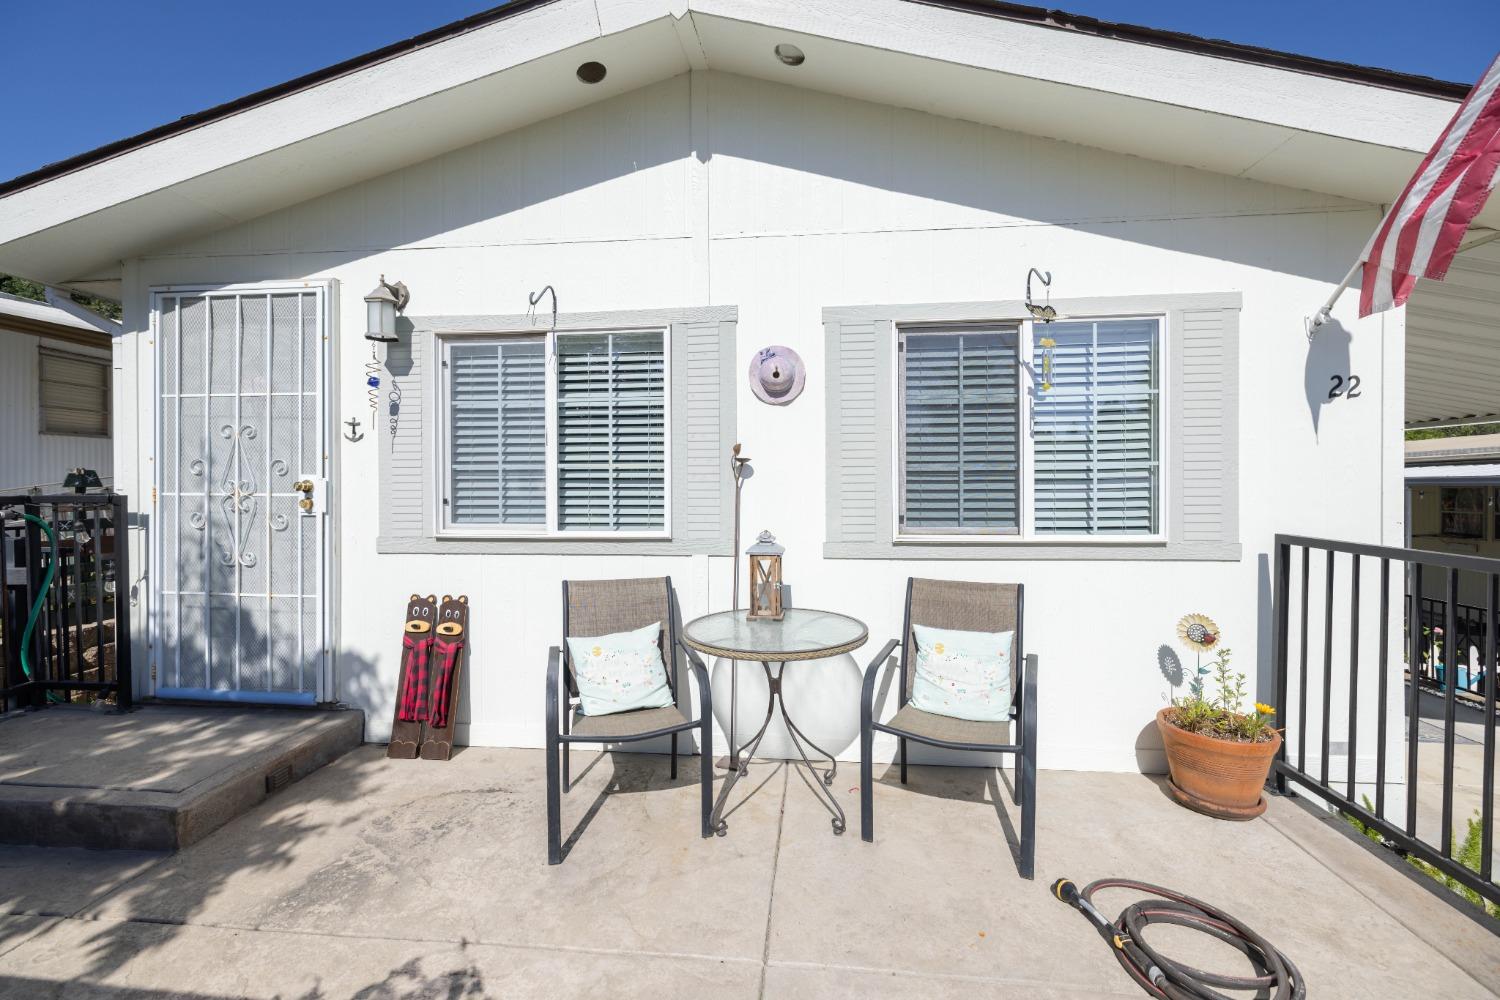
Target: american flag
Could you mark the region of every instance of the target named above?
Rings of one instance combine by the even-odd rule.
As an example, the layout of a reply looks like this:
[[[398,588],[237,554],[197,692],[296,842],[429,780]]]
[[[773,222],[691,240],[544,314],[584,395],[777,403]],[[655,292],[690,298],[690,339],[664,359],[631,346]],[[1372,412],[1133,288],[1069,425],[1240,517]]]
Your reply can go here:
[[[1500,60],[1498,56],[1464,101],[1368,243],[1361,258],[1362,282],[1359,311],[1361,318],[1405,303],[1419,277],[1442,280],[1470,225],[1495,187],[1500,156]]]

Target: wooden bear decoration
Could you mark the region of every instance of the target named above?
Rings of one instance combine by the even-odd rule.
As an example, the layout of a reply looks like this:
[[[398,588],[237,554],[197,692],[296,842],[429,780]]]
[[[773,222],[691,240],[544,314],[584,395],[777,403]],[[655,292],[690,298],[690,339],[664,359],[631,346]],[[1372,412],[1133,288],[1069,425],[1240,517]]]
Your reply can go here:
[[[439,612],[436,596],[412,594],[408,603],[403,631],[403,645],[397,695],[397,703],[387,757],[401,759],[417,758],[422,738],[423,723],[427,716],[427,693],[429,686],[429,664],[436,635],[435,628]]]
[[[453,730],[457,715],[462,667],[466,656],[469,616],[467,595],[444,595],[438,608],[433,668],[434,679],[426,731],[420,750],[421,758],[431,760],[449,760],[452,752]]]

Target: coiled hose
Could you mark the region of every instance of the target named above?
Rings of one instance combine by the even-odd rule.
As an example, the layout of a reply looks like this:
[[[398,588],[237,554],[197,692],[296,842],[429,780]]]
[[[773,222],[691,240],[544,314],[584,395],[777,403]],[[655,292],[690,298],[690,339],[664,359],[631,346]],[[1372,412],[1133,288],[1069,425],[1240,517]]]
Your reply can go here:
[[[51,554],[43,581],[33,605],[22,637],[20,659],[22,670],[28,680],[34,679],[29,660],[32,636],[55,575],[58,554],[56,535],[51,525],[43,519],[32,514],[23,512],[23,518],[39,527],[47,535]],[[60,701],[55,692],[48,691],[47,696],[49,701]]]
[[[1262,991],[1255,994],[1273,1000],[1303,1000],[1307,991],[1301,974],[1285,955],[1236,918],[1191,897],[1154,885],[1126,879],[1109,878],[1092,881],[1080,891],[1070,879],[1060,879],[1051,887],[1055,897],[1083,913],[1112,947],[1121,966],[1148,995],[1166,1000],[1225,1000],[1218,989]],[[1168,959],[1146,942],[1142,931],[1152,923],[1171,924],[1201,931],[1239,950],[1249,959],[1257,974],[1249,978],[1210,973]],[[1113,923],[1096,908],[1091,899],[1098,890],[1113,888],[1131,889],[1154,897],[1131,903]]]

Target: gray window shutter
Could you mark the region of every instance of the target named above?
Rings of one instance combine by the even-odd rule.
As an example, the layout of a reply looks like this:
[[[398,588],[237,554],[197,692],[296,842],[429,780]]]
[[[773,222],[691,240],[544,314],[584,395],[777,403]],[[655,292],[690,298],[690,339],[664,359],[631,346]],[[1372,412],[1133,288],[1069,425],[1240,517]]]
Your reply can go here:
[[[893,347],[894,325],[891,321],[832,321],[825,322],[827,381],[827,539],[835,555],[840,545],[889,542],[892,536],[891,514],[892,500],[891,428],[893,417],[890,360]]]
[[[435,488],[433,478],[435,462],[429,461],[425,417],[432,410],[423,399],[429,339],[416,332],[388,345],[382,371],[375,420],[364,432],[380,452],[380,535],[385,538],[413,538],[431,534],[426,505]],[[392,390],[399,390],[399,402],[391,402]]]
[[[671,328],[673,404],[673,539],[690,545],[692,550],[728,554],[732,543],[733,483],[728,464],[736,430],[734,363],[737,325],[733,320],[704,320],[674,323]]]
[[[1239,310],[1235,308],[1176,309],[1169,315],[1174,344],[1174,390],[1167,403],[1175,409],[1173,448],[1177,487],[1171,501],[1173,520],[1172,541],[1190,543],[1238,543],[1239,341]]]

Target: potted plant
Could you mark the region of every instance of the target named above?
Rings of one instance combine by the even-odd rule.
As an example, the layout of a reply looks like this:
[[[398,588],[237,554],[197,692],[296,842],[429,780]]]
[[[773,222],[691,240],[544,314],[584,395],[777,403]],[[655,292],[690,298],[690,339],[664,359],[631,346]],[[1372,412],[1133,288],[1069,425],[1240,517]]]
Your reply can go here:
[[[1172,796],[1185,806],[1215,817],[1244,820],[1259,816],[1267,807],[1262,793],[1273,759],[1283,743],[1281,735],[1272,725],[1273,707],[1256,702],[1248,712],[1242,709],[1246,698],[1244,674],[1231,671],[1231,650],[1221,647],[1218,627],[1204,615],[1185,615],[1177,627],[1180,640],[1198,654],[1196,674],[1188,683],[1188,693],[1157,712],[1157,723],[1167,756],[1170,774],[1168,788]],[[1206,682],[1211,674],[1218,692],[1210,696]],[[1212,657],[1206,666],[1202,660],[1205,653]]]

